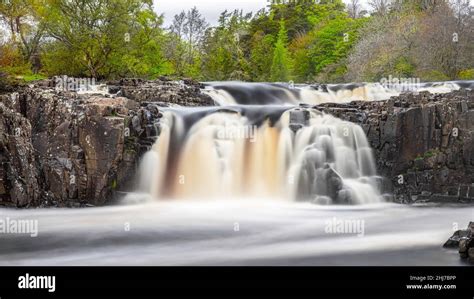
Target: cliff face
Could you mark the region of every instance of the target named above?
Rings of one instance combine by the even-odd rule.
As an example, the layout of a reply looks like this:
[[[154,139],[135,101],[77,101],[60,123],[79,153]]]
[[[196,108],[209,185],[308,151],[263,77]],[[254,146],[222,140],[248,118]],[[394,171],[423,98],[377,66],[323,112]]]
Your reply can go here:
[[[341,118],[360,124],[364,129],[375,152],[379,174],[388,179],[384,187],[385,191],[393,193],[397,201],[402,202],[424,201],[445,202],[474,201],[474,91],[456,91],[448,94],[433,95],[428,93],[412,94],[404,94],[398,97],[394,97],[387,101],[375,102],[356,102],[346,105],[339,105],[329,104],[318,106],[318,108]]]
[[[128,79],[110,83],[109,90],[117,95],[82,94],[55,90],[53,80],[48,80],[10,94],[0,95],[0,205],[16,207],[102,205],[133,183],[138,160],[153,144],[159,132],[159,121],[162,116],[157,107],[161,105],[176,104],[187,106],[205,106],[214,104],[211,98],[200,92],[201,84],[190,81],[176,83],[165,80],[145,81]],[[425,93],[404,95],[380,102],[354,102],[350,104],[325,104],[314,107],[343,119],[360,124],[364,129],[374,150],[379,174],[385,177],[384,192],[392,193],[398,202],[426,201],[447,202],[472,201],[474,197],[474,91],[457,91],[449,94],[435,95]]]
[[[132,183],[139,158],[153,144],[158,133],[157,123],[161,115],[155,105],[148,105],[148,102],[166,101],[170,103],[182,104],[185,100],[192,105],[201,101],[203,105],[212,103],[211,99],[200,93],[199,84],[190,81],[179,84],[159,80],[151,82],[124,80],[111,87],[119,94],[113,97],[100,95],[81,95],[74,92],[58,91],[54,89],[54,82],[49,80],[23,89],[18,92],[0,96],[0,204],[13,207],[102,205],[120,189]],[[121,97],[124,93],[131,98]]]

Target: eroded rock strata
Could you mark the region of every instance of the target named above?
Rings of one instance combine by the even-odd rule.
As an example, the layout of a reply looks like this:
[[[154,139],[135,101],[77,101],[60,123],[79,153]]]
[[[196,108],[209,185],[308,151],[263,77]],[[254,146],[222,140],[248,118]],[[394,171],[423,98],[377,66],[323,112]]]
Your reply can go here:
[[[214,102],[208,97],[200,92],[200,84],[190,81],[180,83],[158,80],[154,81],[122,80],[108,87],[116,90],[117,95],[83,94],[55,90],[54,80],[46,80],[13,93],[0,95],[0,205],[16,207],[102,205],[115,196],[118,190],[126,189],[133,181],[139,159],[154,143],[159,130],[158,124],[161,115],[156,106],[168,104],[193,105],[210,105]]]
[[[126,79],[109,83],[107,89],[114,95],[84,94],[55,90],[54,80],[42,81],[13,93],[0,95],[0,205],[15,207],[102,205],[116,197],[118,190],[127,190],[133,183],[138,160],[153,144],[159,134],[160,106],[174,104],[185,106],[209,106],[215,104],[210,97],[201,92],[202,84],[188,80],[175,82],[164,79],[153,81]],[[436,95],[426,93],[401,95],[387,101],[371,102],[355,102],[348,104],[322,104],[315,108],[360,125],[364,128],[375,153],[379,174],[385,177],[384,191],[393,194],[394,200],[401,202],[431,201],[436,202],[465,202],[474,200],[474,91],[460,90],[448,94]]]
[[[474,91],[461,90],[452,92],[448,94],[432,94],[425,92],[417,94],[403,94],[398,97],[392,97],[389,101],[371,102],[354,102],[346,105],[328,104],[318,106],[317,108],[344,119],[360,124],[364,129],[375,153],[378,172],[387,179],[384,189],[394,195],[396,201],[409,203],[419,201],[442,202],[472,202],[474,198]]]

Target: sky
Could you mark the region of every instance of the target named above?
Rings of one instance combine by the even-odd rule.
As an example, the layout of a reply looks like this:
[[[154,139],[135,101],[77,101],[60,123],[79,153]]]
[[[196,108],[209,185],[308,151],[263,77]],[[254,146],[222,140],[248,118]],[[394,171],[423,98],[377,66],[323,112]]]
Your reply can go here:
[[[159,14],[164,13],[165,17],[165,26],[169,26],[175,14],[179,14],[183,10],[187,10],[195,6],[196,6],[201,13],[211,25],[217,24],[219,16],[225,9],[232,11],[236,9],[242,9],[246,12],[255,12],[266,7],[268,3],[267,0],[154,0],[154,5],[155,9]]]
[[[226,9],[230,11],[237,9],[241,9],[245,12],[256,12],[262,8],[264,8],[268,5],[270,0],[154,0],[155,9],[159,14],[164,13],[165,15],[165,26],[168,27],[172,22],[174,15],[178,14],[183,10],[187,10],[195,6],[196,6],[201,13],[211,25],[216,25],[220,14]],[[368,0],[363,0],[360,2],[366,3]],[[350,0],[345,0],[344,2],[348,2]]]

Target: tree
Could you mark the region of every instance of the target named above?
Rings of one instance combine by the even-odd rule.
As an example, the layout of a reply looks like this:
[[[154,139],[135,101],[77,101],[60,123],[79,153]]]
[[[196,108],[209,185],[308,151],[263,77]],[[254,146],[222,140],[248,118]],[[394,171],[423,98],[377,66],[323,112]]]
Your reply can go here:
[[[420,69],[425,73],[435,73],[442,74],[439,79],[449,79],[453,80],[458,79],[460,71],[474,68],[474,32],[472,29],[474,24],[469,6],[469,1],[457,0],[452,2],[450,7],[447,2],[442,5],[438,5],[435,9],[425,13],[421,21],[420,29],[422,34],[415,42],[418,48],[416,55],[420,65]]]
[[[0,4],[0,18],[7,26],[10,32],[12,42],[19,50],[25,63],[30,63],[34,72],[38,72],[40,64],[37,58],[39,53],[40,42],[44,32],[44,27],[42,22],[38,18],[36,11],[39,5],[38,1],[30,0],[3,0]]]
[[[371,7],[375,14],[382,15],[386,15],[389,11],[392,5],[393,0],[369,0],[368,3],[370,7]]]
[[[275,42],[275,38],[269,34],[267,35],[261,30],[255,33],[252,37],[250,44],[250,65],[252,66],[250,70],[251,79],[254,81],[269,81],[271,78],[271,71],[273,56],[273,50]]]
[[[290,64],[287,46],[287,39],[288,39],[284,21],[282,20],[280,23],[280,28],[274,50],[273,59],[271,70],[271,79],[274,81],[284,82],[289,80],[290,72]]]
[[[198,8],[194,7],[187,12],[183,11],[174,17],[173,22],[169,29],[170,33],[167,45],[168,58],[170,58],[175,67],[176,74],[179,76],[185,76],[198,77],[199,75],[201,48],[206,31],[209,25],[205,19],[197,9]]]
[[[360,2],[360,0],[350,0],[349,4],[347,6],[347,10],[350,17],[354,19],[359,18],[362,14],[363,13],[362,6]]]
[[[161,27],[162,17],[156,15],[153,11],[151,0],[118,0],[114,1],[102,0],[42,0],[42,5],[38,12],[44,21],[47,34],[55,40],[57,44],[52,48],[58,51],[64,62],[78,64],[75,69],[82,69],[82,73],[98,78],[139,74],[150,72],[153,76],[166,63],[159,57],[162,57],[160,46],[162,42],[159,39],[162,33]],[[54,54],[49,53],[49,58],[54,59]],[[145,65],[151,62],[155,65]]]
[[[186,18],[186,22],[184,23],[183,32],[186,40],[188,44],[188,62],[191,63],[194,61],[194,51],[200,44],[207,28],[209,26],[205,19],[197,9],[198,8],[194,7],[187,12]]]
[[[232,12],[224,11],[219,18],[219,26],[208,30],[204,39],[202,62],[202,69],[203,77],[207,80],[250,80],[249,51],[249,44],[248,25],[252,15],[250,14],[244,14],[242,11],[236,10]]]

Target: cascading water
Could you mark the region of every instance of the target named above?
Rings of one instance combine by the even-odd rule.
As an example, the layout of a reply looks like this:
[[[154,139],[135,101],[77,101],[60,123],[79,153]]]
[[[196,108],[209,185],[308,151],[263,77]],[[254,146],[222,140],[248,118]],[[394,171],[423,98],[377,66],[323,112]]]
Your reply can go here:
[[[231,105],[273,104],[296,105],[303,103],[313,105],[325,103],[348,103],[352,101],[365,101],[386,100],[393,96],[397,96],[404,92],[420,92],[427,91],[433,93],[447,93],[462,88],[474,90],[474,81],[431,82],[427,83],[408,82],[398,81],[391,79],[381,83],[362,83],[340,84],[314,85],[305,85],[289,83],[254,83],[232,82],[212,82],[208,83],[204,91],[212,97],[216,103],[222,106]]]
[[[141,171],[141,189],[155,198],[211,198],[254,197],[306,201],[322,204],[359,204],[381,202],[382,198],[379,189],[381,178],[377,176],[372,152],[364,132],[360,126],[336,118],[313,109],[284,105],[278,105],[241,105],[205,108],[163,108],[164,116],[160,124],[160,136],[150,152],[143,159]],[[260,93],[268,92],[275,93],[273,89],[262,89]],[[252,99],[245,99],[246,103],[252,103]]]

